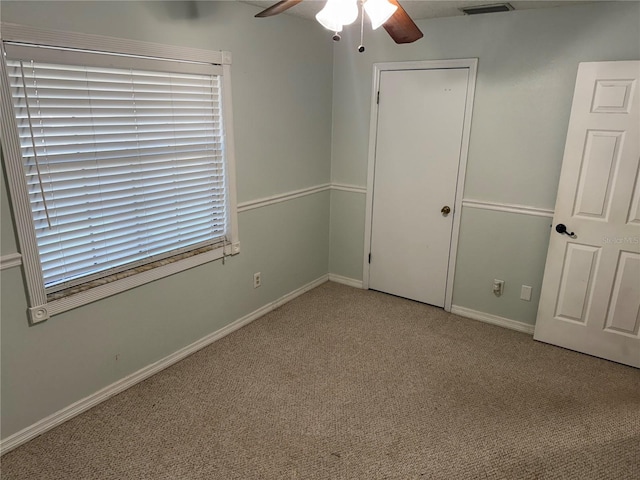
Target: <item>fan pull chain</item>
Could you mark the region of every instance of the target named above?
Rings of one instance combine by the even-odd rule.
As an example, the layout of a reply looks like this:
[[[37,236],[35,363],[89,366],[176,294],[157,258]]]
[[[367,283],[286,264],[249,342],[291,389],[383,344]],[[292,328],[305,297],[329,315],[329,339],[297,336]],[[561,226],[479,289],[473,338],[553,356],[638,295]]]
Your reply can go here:
[[[358,48],[358,52],[362,53],[365,51],[364,40],[364,1],[366,0],[361,0],[360,5],[360,14],[361,18],[360,33],[360,44]]]

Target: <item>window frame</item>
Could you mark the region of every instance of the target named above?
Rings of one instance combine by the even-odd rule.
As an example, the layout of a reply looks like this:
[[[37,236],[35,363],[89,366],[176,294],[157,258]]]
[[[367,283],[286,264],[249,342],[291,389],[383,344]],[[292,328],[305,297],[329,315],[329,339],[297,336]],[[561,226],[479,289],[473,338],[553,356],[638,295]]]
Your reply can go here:
[[[28,315],[30,325],[45,321],[52,316],[159,279],[240,252],[238,233],[236,184],[231,89],[231,53],[223,51],[212,51],[122,39],[98,35],[56,31],[6,23],[0,23],[0,73],[1,95],[0,106],[3,119],[0,133],[2,150],[13,213],[27,289]],[[225,158],[228,205],[228,243],[208,251],[191,256],[61,298],[47,301],[34,226],[23,167],[18,132],[7,75],[4,47],[4,41],[65,48],[73,48],[114,54],[143,56],[162,59],[206,63],[222,67],[221,81],[222,97],[222,117],[225,146]]]

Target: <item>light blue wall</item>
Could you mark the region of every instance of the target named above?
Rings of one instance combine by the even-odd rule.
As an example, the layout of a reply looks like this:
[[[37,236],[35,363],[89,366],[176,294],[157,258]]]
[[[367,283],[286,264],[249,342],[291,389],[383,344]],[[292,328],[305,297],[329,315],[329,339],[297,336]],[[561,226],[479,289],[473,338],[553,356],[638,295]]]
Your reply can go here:
[[[362,232],[364,232],[365,220],[364,212],[365,206],[365,195],[345,191],[333,190],[331,194],[331,222],[330,241],[331,245],[341,245],[342,248],[332,250],[330,258],[329,271],[353,279],[362,279],[363,263],[362,255],[363,249],[363,243]]]
[[[552,219],[549,218],[471,208],[463,208],[453,299],[453,304],[466,307],[479,312],[488,313],[533,325],[535,322],[545,264],[546,255]],[[493,279],[505,280],[505,288],[502,296],[495,296],[491,291]],[[520,300],[521,285],[533,286],[531,302]]]
[[[1,271],[1,373],[2,439],[215,331],[237,319],[328,273],[329,217],[330,192],[323,192],[239,214],[240,255],[228,259],[224,267],[219,260],[65,313],[33,327],[28,327],[22,273],[18,267]],[[260,8],[234,2],[2,2],[2,21],[54,29],[90,33],[183,46],[232,52],[233,108],[236,140],[238,201],[243,202],[329,182],[330,175],[332,63],[332,42],[309,21],[285,15],[261,21],[252,17]],[[1,187],[2,251],[4,255],[17,251],[3,181]],[[253,272],[262,272],[263,287],[252,289]]]
[[[383,31],[367,32],[367,53],[357,54],[356,27],[346,30],[341,43],[332,45],[326,32],[311,21],[285,15],[263,20],[252,18],[259,8],[235,2],[2,2],[2,20],[47,28],[83,32],[192,47],[231,51],[239,201],[246,201],[330,182],[365,186],[366,178],[372,67],[373,62],[479,57],[479,69],[466,190],[466,197],[553,208],[577,64],[581,61],[640,58],[639,4],[623,2],[481,16],[437,19],[418,22],[426,37],[413,45],[396,46]],[[334,190],[238,214],[242,252],[224,265],[216,261],[77,309],[33,327],[28,327],[22,274],[19,267],[1,271],[2,439],[8,436],[329,272],[362,279],[365,196],[361,194]],[[530,323],[534,320],[548,238],[548,219],[464,208],[454,296],[454,304]],[[16,251],[4,182],[0,185],[1,253],[5,255]],[[507,280],[505,295],[498,299],[489,292],[492,278]],[[517,299],[521,282],[534,286],[533,302],[523,302]],[[262,271],[263,287],[252,289],[252,274]]]
[[[410,45],[395,45],[382,30],[366,34],[366,54],[357,53],[359,29],[350,28],[334,49],[332,182],[366,186],[371,92],[373,64],[377,62],[471,58],[479,59],[464,198],[553,209],[554,205],[578,62],[640,59],[640,4],[636,2],[610,2],[585,5],[572,5],[568,6],[485,15],[432,19],[417,22],[425,37]],[[527,323],[534,323],[548,242],[550,219],[464,208],[463,212],[453,298],[453,304]],[[346,193],[332,200],[330,264],[332,273],[361,279],[363,254],[365,204],[361,193]],[[493,278],[506,280],[505,295],[497,299],[491,292]],[[519,300],[521,284],[532,285],[534,298],[530,303]]]

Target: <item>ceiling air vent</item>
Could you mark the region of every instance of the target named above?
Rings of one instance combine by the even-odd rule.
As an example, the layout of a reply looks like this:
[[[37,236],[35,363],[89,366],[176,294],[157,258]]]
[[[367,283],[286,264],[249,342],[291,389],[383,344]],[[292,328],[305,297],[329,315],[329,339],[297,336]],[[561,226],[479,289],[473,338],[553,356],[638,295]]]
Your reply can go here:
[[[468,15],[472,15],[490,13],[506,12],[509,11],[514,10],[513,6],[508,3],[503,3],[497,4],[465,7],[460,9],[464,14]]]

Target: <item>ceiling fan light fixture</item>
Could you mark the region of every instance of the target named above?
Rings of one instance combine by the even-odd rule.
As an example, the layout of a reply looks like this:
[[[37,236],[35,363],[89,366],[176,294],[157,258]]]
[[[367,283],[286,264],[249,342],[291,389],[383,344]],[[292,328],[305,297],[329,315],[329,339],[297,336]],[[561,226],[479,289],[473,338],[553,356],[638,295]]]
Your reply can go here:
[[[375,30],[385,23],[395,12],[398,9],[397,5],[393,5],[387,0],[367,0],[364,4],[364,9],[369,17],[371,22],[372,29]]]
[[[334,32],[338,32],[342,31],[343,25],[338,21],[333,18],[326,15],[321,15],[322,11],[316,15],[316,20],[326,29]]]
[[[324,27],[329,30],[336,32],[341,31],[343,26],[351,24],[357,19],[359,11],[358,10],[357,0],[328,0],[324,7],[316,16],[316,20]]]

